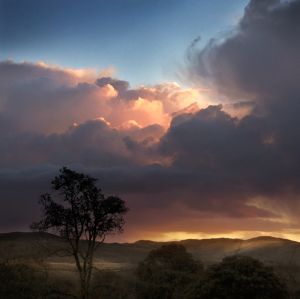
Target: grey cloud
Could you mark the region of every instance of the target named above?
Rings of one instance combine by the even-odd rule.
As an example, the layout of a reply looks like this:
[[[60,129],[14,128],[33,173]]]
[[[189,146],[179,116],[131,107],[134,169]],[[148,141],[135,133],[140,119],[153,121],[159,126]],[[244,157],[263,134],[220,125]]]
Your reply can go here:
[[[0,62],[0,118],[6,131],[17,131],[41,133],[47,134],[55,132],[63,132],[75,122],[81,122],[98,117],[101,112],[107,110],[104,103],[98,97],[99,87],[93,84],[76,82],[77,78],[72,72],[37,64],[25,63],[16,63],[9,61]]]
[[[228,186],[239,186],[242,191],[240,198],[255,196],[266,196],[278,199],[278,193],[285,199],[285,192],[291,192],[295,201],[299,194],[300,172],[299,164],[300,136],[299,132],[300,92],[299,84],[300,72],[300,1],[252,0],[245,9],[245,14],[234,31],[229,36],[222,39],[213,39],[201,50],[193,49],[188,54],[190,75],[197,82],[204,83],[219,89],[232,102],[242,98],[252,104],[251,113],[239,120],[226,114],[220,106],[209,107],[196,114],[187,114],[176,117],[161,144],[161,151],[173,155],[175,164],[184,167],[195,167],[224,178],[224,182],[229,180]],[[231,191],[226,194],[230,197]]]
[[[91,174],[99,179],[99,185],[106,194],[117,194],[126,200],[131,211],[127,229],[130,231],[138,226],[144,230],[149,229],[149,225],[154,222],[161,221],[156,214],[164,215],[163,224],[174,223],[174,212],[176,215],[176,204],[181,207],[181,217],[185,227],[189,227],[185,210],[194,210],[200,217],[210,218],[214,215],[237,218],[252,218],[263,217],[272,219],[275,215],[269,211],[245,205],[243,200],[239,200],[240,193],[237,188],[230,190],[231,198],[226,197],[230,187],[220,183],[215,176],[200,172],[175,168],[163,167],[159,165],[140,166],[126,165],[128,166],[91,167],[81,164],[65,164],[71,168]],[[50,182],[61,165],[54,164],[14,170],[1,170],[0,175],[1,198],[0,223],[2,231],[17,230],[23,229],[28,230],[29,224],[35,219],[39,218],[39,209],[37,202],[40,194],[50,191]],[[147,222],[140,222],[141,218],[149,220]],[[22,189],[22,196],[19,195]]]
[[[101,87],[103,87],[108,84],[109,84],[114,87],[117,91],[122,93],[126,92],[129,88],[129,82],[127,81],[122,80],[114,79],[110,77],[103,77],[96,80],[96,84]]]
[[[232,33],[230,37],[223,40],[213,39],[200,51],[196,49],[191,53],[189,51],[189,68],[191,76],[197,81],[211,83],[230,98],[248,97],[263,100],[272,99],[289,95],[299,94],[300,62],[300,28],[299,24],[300,16],[300,1],[289,1],[283,3],[279,0],[252,0],[245,9],[245,13],[238,26]]]
[[[150,99],[150,100],[155,99],[155,92],[153,95],[153,91],[149,90],[148,88],[140,87],[133,89],[130,88],[130,85],[128,81],[122,80],[117,79],[109,77],[103,77],[96,80],[96,85],[100,86],[98,87],[103,87],[108,84],[112,86],[117,90],[118,94],[116,98],[120,100],[124,100],[131,101],[136,100],[140,97],[142,97]]]
[[[45,164],[61,165],[78,163],[90,167],[113,167],[115,166],[140,164],[155,158],[157,154],[150,148],[154,142],[153,137],[158,134],[162,134],[160,126],[154,126],[124,130],[119,130],[112,128],[101,119],[86,122],[80,125],[74,126],[65,132],[47,135],[24,132],[14,132],[0,138],[0,166],[15,169],[19,167],[30,167]]]
[[[118,93],[117,97],[118,99],[129,100],[136,100],[139,96],[139,91],[134,89],[129,89],[130,85],[128,81],[120,80],[109,77],[103,77],[96,80],[96,85],[103,87],[108,84],[112,86],[116,89]]]

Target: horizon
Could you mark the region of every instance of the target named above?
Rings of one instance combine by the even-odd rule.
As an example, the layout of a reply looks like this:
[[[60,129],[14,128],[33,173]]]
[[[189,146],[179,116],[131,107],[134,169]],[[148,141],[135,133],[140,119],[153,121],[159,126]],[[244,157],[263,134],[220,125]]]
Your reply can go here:
[[[259,239],[267,239],[280,240],[293,242],[300,243],[299,241],[285,238],[270,236],[272,235],[261,235],[249,238],[245,238],[223,237],[217,237],[189,239],[185,239],[163,240],[140,239],[128,242],[109,241],[109,242],[104,241],[103,244],[134,244],[140,242],[166,243],[190,241],[197,241],[218,240],[222,240],[243,241],[249,241]],[[0,236],[6,235],[25,234],[40,234],[51,235],[59,238],[63,238],[62,237],[56,234],[51,232],[29,231],[13,231],[9,232],[3,233],[1,231]]]

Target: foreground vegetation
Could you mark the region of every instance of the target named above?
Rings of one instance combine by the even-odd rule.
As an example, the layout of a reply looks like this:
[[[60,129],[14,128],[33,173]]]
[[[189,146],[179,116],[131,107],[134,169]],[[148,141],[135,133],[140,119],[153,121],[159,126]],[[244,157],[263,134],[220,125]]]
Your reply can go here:
[[[237,255],[224,258],[221,262],[206,267],[199,261],[194,259],[192,255],[186,251],[184,246],[177,244],[169,244],[153,250],[147,256],[135,269],[119,271],[95,270],[92,280],[90,299],[109,299],[190,299],[269,299],[299,299],[300,292],[294,289],[289,288],[284,278],[275,273],[274,269],[251,257]],[[53,299],[80,298],[80,288],[74,277],[49,275],[47,269],[41,264],[24,265],[13,261],[0,263],[0,298],[38,299],[47,298]]]

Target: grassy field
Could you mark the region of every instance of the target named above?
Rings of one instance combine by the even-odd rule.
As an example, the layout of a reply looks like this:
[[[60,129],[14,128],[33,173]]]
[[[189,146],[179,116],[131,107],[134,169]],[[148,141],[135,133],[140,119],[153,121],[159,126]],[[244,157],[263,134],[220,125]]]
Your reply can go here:
[[[288,240],[269,237],[260,237],[247,240],[220,238],[222,239],[187,240],[179,241],[195,258],[200,260],[206,265],[222,260],[225,256],[237,254],[248,255],[261,260],[265,263],[274,266],[281,275],[291,280],[300,281],[300,243]],[[0,234],[0,261],[7,261],[15,260],[15,261],[41,265],[52,275],[54,273],[58,276],[72,276],[76,275],[76,269],[72,257],[66,256],[64,250],[68,248],[68,244],[59,237],[46,233],[10,233],[6,234]],[[139,241],[134,243],[103,243],[95,253],[95,267],[100,270],[105,270],[120,271],[134,269],[139,261],[143,260],[152,249],[157,248],[163,244],[162,242],[143,241]]]

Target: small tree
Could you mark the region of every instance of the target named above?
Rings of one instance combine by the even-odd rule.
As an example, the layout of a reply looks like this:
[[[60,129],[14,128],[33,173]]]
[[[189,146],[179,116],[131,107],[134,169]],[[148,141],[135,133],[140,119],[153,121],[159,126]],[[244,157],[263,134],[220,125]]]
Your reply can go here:
[[[275,274],[272,268],[264,265],[262,262],[253,258],[245,256],[232,256],[224,258],[222,262],[212,266],[207,269],[204,277],[196,282],[190,293],[187,297],[189,299],[261,299],[285,299],[289,298],[286,286]]]
[[[107,235],[116,232],[122,232],[124,223],[123,215],[128,211],[123,200],[115,196],[104,196],[101,189],[96,186],[96,179],[88,175],[76,172],[65,167],[60,170],[59,175],[55,177],[52,183],[52,187],[55,192],[55,195],[45,194],[41,195],[40,201],[43,211],[43,216],[40,222],[32,224],[32,228],[42,231],[50,231],[55,233],[66,239],[70,246],[70,252],[74,257],[80,280],[80,293],[82,299],[88,299],[92,273],[94,253],[98,246],[103,243]]]
[[[173,299],[182,298],[188,286],[202,273],[203,267],[201,262],[195,261],[191,254],[187,252],[185,247],[179,244],[171,243],[151,251],[144,261],[140,262],[137,268],[136,273],[138,280],[137,297],[143,299]]]

